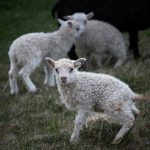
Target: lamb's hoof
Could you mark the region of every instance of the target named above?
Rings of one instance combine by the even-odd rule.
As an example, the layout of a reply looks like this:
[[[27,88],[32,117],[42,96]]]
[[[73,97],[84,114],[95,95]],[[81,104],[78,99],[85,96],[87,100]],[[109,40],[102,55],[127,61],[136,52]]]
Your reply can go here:
[[[34,93],[38,90],[35,88],[31,89],[29,91],[30,93]]]
[[[122,138],[118,138],[120,139],[114,139],[111,143],[111,144],[115,144],[115,145],[119,144],[122,140]]]
[[[70,142],[72,145],[78,144],[79,142],[79,140],[78,139],[74,140],[71,139]]]
[[[74,134],[71,136],[70,143],[73,144],[78,144],[79,140],[79,138],[77,138]]]
[[[11,95],[18,95],[19,92],[17,91],[11,91]]]
[[[11,95],[18,95],[19,92],[17,88],[16,90],[11,90]]]

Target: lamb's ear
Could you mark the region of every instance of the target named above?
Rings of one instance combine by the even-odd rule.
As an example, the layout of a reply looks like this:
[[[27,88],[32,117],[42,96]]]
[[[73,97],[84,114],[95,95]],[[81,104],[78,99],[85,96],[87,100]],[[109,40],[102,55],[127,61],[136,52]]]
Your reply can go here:
[[[66,20],[73,20],[73,17],[70,15],[62,17]]]
[[[48,64],[51,68],[54,68],[55,66],[55,61],[53,59],[46,57],[48,58],[45,58]]]
[[[58,22],[60,25],[64,25],[65,20],[64,22],[63,20],[58,18]]]
[[[74,62],[74,66],[77,68],[81,68],[84,64],[85,66],[86,60],[85,58],[84,58],[80,58],[78,59]]]
[[[91,12],[86,15],[87,17],[87,19],[91,19],[94,15],[94,12]]]

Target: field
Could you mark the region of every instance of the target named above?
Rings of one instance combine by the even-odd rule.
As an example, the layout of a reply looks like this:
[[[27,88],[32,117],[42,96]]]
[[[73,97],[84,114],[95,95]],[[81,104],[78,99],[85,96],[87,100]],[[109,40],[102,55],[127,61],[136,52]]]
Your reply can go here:
[[[42,68],[38,68],[32,75],[32,79],[38,88],[38,90],[34,95],[27,92],[21,80],[18,81],[19,89],[19,95],[10,95],[10,91],[8,79],[9,62],[7,54],[11,43],[15,38],[25,33],[34,32],[48,32],[57,29],[57,22],[51,18],[51,8],[55,0],[35,1],[37,0],[25,0],[21,1],[13,0],[1,0],[0,3],[0,74],[0,150],[80,150],[136,150],[150,150],[150,99],[144,102],[137,102],[137,105],[140,110],[140,114],[132,130],[125,137],[121,144],[117,145],[113,145],[110,143],[120,128],[120,126],[114,124],[110,124],[104,121],[98,121],[93,124],[89,124],[89,128],[84,128],[80,136],[80,142],[76,145],[71,145],[69,141],[74,124],[75,113],[67,110],[60,102],[58,93],[56,87],[48,88],[43,85],[44,73]],[[140,32],[140,38],[139,42],[140,52],[142,55],[142,59],[135,61],[130,57],[124,66],[120,68],[114,69],[110,67],[106,67],[92,71],[111,74],[126,82],[135,92],[143,94],[150,97],[150,29]],[[130,52],[128,56],[131,56]]]

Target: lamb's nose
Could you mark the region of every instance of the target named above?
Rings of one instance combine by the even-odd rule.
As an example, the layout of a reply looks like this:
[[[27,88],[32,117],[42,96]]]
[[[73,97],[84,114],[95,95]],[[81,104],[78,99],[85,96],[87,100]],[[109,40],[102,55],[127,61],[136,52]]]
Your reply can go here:
[[[64,82],[68,81],[67,80],[67,77],[63,77],[65,76],[61,77],[61,81]]]

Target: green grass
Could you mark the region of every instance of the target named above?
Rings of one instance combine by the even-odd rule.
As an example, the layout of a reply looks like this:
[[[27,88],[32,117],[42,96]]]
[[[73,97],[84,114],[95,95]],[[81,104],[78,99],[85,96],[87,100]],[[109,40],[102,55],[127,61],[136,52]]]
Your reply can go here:
[[[52,5],[55,1],[51,0],[40,1],[34,0],[26,0],[22,1],[12,0],[0,0],[0,42],[1,40],[0,49],[0,123],[0,150],[80,150],[135,150],[150,150],[150,100],[143,102],[136,102],[141,112],[134,126],[128,135],[126,135],[122,143],[118,145],[111,145],[111,142],[120,127],[114,124],[109,124],[106,122],[99,121],[83,130],[80,136],[80,141],[78,145],[71,145],[69,142],[74,125],[75,113],[67,110],[60,102],[57,88],[47,88],[43,86],[44,73],[42,69],[40,68],[35,71],[31,77],[38,88],[38,90],[35,94],[31,94],[26,91],[27,90],[20,79],[18,83],[19,87],[19,95],[10,95],[10,91],[9,87],[8,78],[9,62],[7,54],[11,43],[15,38],[25,33],[34,32],[41,32],[39,31],[47,32],[55,30],[57,28],[56,21],[52,19],[50,14]],[[132,60],[128,61],[123,67],[116,69],[108,68],[104,68],[94,71],[112,74],[130,85],[130,86],[135,92],[150,96],[150,58],[149,58],[135,62]],[[150,43],[149,45],[150,34],[150,30],[145,31],[140,33],[140,39],[139,44],[142,55],[149,53]]]
[[[19,85],[20,93],[17,97],[16,95],[11,96],[9,86],[7,82],[7,78],[4,77],[8,70],[8,66],[7,64],[3,70],[3,74],[0,75],[0,78],[4,78],[1,85],[0,104],[0,149],[5,150],[24,150],[28,149],[34,150],[38,149],[47,150],[51,149],[62,150],[62,149],[75,150],[81,149],[82,150],[93,150],[102,149],[106,150],[135,149],[139,149],[148,150],[150,147],[150,101],[143,102],[136,102],[141,112],[139,117],[137,119],[135,125],[132,129],[130,133],[126,136],[121,144],[116,146],[110,143],[119,129],[120,127],[114,124],[109,124],[106,122],[99,121],[83,130],[80,136],[80,141],[78,145],[71,145],[69,142],[72,130],[73,130],[74,124],[75,113],[69,111],[60,103],[59,99],[59,95],[56,88],[51,88],[47,89],[42,83],[44,77],[42,69],[37,69],[33,76],[34,76],[33,80],[38,88],[38,92],[34,94],[31,94],[27,92],[21,80],[19,80]],[[122,68],[115,69],[109,68],[104,68],[96,71],[112,74],[129,84],[135,92],[142,93],[146,95],[150,95],[150,82],[149,77],[150,73],[150,69],[147,69],[147,64],[140,62],[138,63],[134,62],[127,64]]]
[[[49,32],[55,29],[56,29],[56,21],[53,20],[51,16],[51,8],[55,1],[53,0],[46,0],[42,1],[38,0],[5,0],[7,1],[1,0],[0,3],[0,42],[1,40],[0,49],[1,53],[0,54],[0,63],[4,63],[8,62],[8,58],[7,54],[10,45],[14,39],[23,34],[31,32]]]

